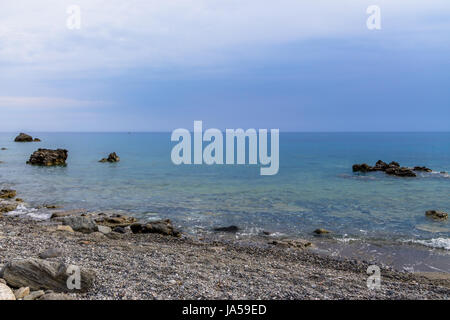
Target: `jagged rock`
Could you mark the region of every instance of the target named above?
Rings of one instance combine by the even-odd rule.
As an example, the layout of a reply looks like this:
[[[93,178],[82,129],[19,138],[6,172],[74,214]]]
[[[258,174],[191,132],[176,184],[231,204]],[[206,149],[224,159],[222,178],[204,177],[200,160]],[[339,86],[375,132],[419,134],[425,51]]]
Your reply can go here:
[[[29,161],[27,161],[27,164],[36,165],[46,166],[65,165],[68,155],[68,151],[64,149],[51,150],[49,149],[39,149],[33,153],[30,157]]]
[[[364,164],[354,164],[352,168],[353,172],[367,172],[371,171],[371,167],[367,164],[363,163]]]
[[[401,167],[399,168],[389,168],[385,170],[386,174],[402,177],[416,177],[416,174],[410,169],[405,167]]]
[[[62,256],[63,252],[61,249],[57,248],[50,248],[38,254],[39,258],[44,259],[53,258]]]
[[[40,142],[42,141],[38,138],[34,138],[34,140],[32,141],[36,142]]]
[[[318,235],[324,234],[328,234],[331,232],[325,229],[320,228],[315,230],[314,229],[314,233]]]
[[[218,227],[213,229],[214,231],[219,232],[226,232],[235,233],[239,231],[239,227],[238,227],[234,225],[230,225],[232,226],[222,227]]]
[[[175,228],[173,226],[170,219],[165,219],[167,220],[160,220],[152,222],[146,223],[148,224],[135,223],[130,226],[131,229],[133,233],[155,233],[164,235],[168,235],[177,237],[181,236],[181,232]]]
[[[16,300],[14,293],[6,284],[0,283],[0,301],[3,300]]]
[[[62,218],[62,221],[63,225],[67,225],[71,227],[74,231],[76,231],[84,233],[90,233],[98,231],[98,229],[97,225],[94,220],[89,217],[83,216],[69,216]]]
[[[111,228],[120,227],[126,227],[136,222],[137,220],[136,218],[124,215],[115,215],[108,217],[110,216],[99,217],[95,219],[96,223],[99,225],[106,226]]]
[[[0,198],[5,199],[10,199],[15,197],[16,195],[16,191],[14,190],[8,189],[4,189],[0,191]]]
[[[433,210],[430,210],[426,211],[426,216],[433,219],[438,220],[444,220],[448,219],[448,215],[446,212]]]
[[[30,288],[28,287],[22,287],[14,291],[14,296],[15,294],[16,299],[21,299],[30,294]]]
[[[99,161],[100,162],[108,162],[113,163],[118,162],[120,161],[120,157],[114,152],[110,154],[109,154],[108,158],[104,158]]]
[[[75,266],[70,266],[61,263],[38,259],[30,258],[31,259],[13,260],[6,264],[3,270],[3,277],[10,286],[17,287],[28,287],[32,290],[52,290],[56,292],[85,292],[91,287],[95,276],[93,272],[84,268]],[[77,274],[73,271],[78,269],[80,277],[80,289],[69,289],[68,283],[72,284],[70,276]]]
[[[32,142],[33,140],[33,138],[29,135],[24,133],[20,133],[15,139],[14,141],[17,142]]]

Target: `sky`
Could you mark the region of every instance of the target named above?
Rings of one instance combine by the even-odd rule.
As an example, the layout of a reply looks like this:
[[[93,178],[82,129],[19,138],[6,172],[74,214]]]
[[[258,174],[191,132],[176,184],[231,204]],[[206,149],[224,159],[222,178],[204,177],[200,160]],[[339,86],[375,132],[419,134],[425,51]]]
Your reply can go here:
[[[65,131],[171,131],[177,128],[193,129],[193,120],[202,120],[204,128],[277,128],[281,131],[331,132],[366,131],[450,131],[450,0],[276,0],[127,0],[16,0],[0,2],[0,131],[16,132]],[[380,9],[381,29],[369,30],[366,24],[368,18],[367,7],[377,5]],[[73,13],[67,11],[72,4],[80,8],[80,29],[71,29],[66,26]]]

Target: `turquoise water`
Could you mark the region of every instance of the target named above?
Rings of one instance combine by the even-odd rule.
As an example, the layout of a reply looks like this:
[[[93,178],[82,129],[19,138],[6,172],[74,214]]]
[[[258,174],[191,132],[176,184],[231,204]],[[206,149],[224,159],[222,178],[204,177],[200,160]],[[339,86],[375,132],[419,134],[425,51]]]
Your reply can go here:
[[[450,133],[280,133],[280,170],[276,176],[261,176],[259,166],[215,166],[173,165],[169,156],[174,145],[170,140],[170,133],[33,133],[43,141],[39,143],[13,143],[16,133],[0,133],[0,147],[7,147],[0,155],[0,187],[13,187],[28,204],[24,210],[44,204],[59,204],[67,208],[84,208],[90,210],[123,210],[144,219],[169,217],[189,232],[208,230],[213,227],[234,224],[243,228],[243,233],[257,233],[264,230],[291,235],[305,236],[318,227],[332,230],[335,237],[345,239],[391,239],[397,241],[418,241],[425,244],[449,249],[450,222],[435,222],[425,218],[425,211],[433,208],[450,212],[450,176],[440,171],[450,171]],[[379,159],[389,162],[394,160],[405,166],[424,165],[433,169],[434,173],[422,173],[416,178],[400,178],[388,176],[383,173],[353,174],[352,164],[365,162],[373,165]],[[26,165],[27,158],[38,148],[65,148],[69,150],[68,166],[45,168]],[[97,161],[114,151],[122,158],[118,164],[101,163]]]

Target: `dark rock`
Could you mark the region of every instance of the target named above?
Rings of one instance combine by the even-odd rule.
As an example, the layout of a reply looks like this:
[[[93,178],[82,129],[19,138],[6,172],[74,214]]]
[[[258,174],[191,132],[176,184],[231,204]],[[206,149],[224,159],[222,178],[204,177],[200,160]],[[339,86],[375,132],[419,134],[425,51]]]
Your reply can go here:
[[[20,133],[15,139],[14,141],[17,142],[32,142],[33,140],[33,138],[31,136],[24,133]]]
[[[219,232],[224,232],[235,233],[239,231],[239,228],[237,226],[233,225],[225,227],[218,227],[213,229],[214,231]]]
[[[385,171],[388,167],[389,165],[381,160],[378,160],[375,165],[372,169],[375,171]]]
[[[93,272],[84,268],[75,266],[69,266],[63,263],[54,262],[46,260],[37,259],[29,258],[31,259],[13,260],[6,264],[3,270],[3,277],[10,286],[19,288],[22,287],[28,287],[32,290],[52,290],[56,292],[86,292],[92,285],[95,276]],[[74,269],[79,270],[80,280],[80,289],[69,289],[67,283],[72,283],[68,277],[74,274]]]
[[[5,199],[10,199],[15,197],[16,196],[16,192],[15,190],[7,189],[2,189],[4,190],[0,190],[0,198]]]
[[[39,149],[31,155],[29,160],[26,164],[46,166],[64,165],[66,164],[66,160],[68,156],[68,151],[64,149],[51,150],[49,149]]]
[[[398,162],[392,161],[393,162],[389,163],[389,167],[392,167],[390,168],[395,167],[400,167],[400,164]]]
[[[38,254],[39,258],[43,259],[54,258],[62,256],[63,252],[61,249],[55,248],[50,248]]]
[[[154,233],[179,237],[181,236],[181,232],[175,228],[174,228],[170,219],[160,220],[152,222],[146,223],[148,224],[135,223],[130,226],[132,233]]]
[[[416,177],[416,174],[409,168],[403,167],[397,168],[399,167],[393,168],[389,167],[391,168],[386,169],[386,174],[392,175],[400,177]]]
[[[415,166],[413,170],[416,171],[428,172],[432,172],[432,170],[426,167],[422,166],[423,167],[417,166]]]
[[[120,157],[114,152],[110,154],[109,154],[108,158],[104,158],[99,161],[100,162],[108,162],[113,163],[118,162],[120,161]]]
[[[84,233],[90,233],[99,231],[97,225],[94,220],[88,217],[84,216],[66,216],[68,217],[63,217],[62,220],[63,225],[67,225],[71,227],[75,231],[81,232]]]
[[[125,234],[126,233],[126,229],[123,227],[115,227],[113,230],[113,232]]]
[[[331,232],[325,229],[320,228],[313,231],[313,232],[318,235],[327,234],[328,234]]]
[[[7,148],[3,147],[0,149],[3,151],[7,150]]]
[[[433,219],[438,220],[444,220],[448,219],[448,215],[446,212],[433,210],[430,210],[426,211],[426,216]]]
[[[367,164],[363,163],[364,164],[354,164],[352,168],[353,170],[353,172],[367,172],[371,171],[371,167]]]
[[[34,140],[32,141],[36,142],[40,142],[42,141],[38,138],[34,138]]]

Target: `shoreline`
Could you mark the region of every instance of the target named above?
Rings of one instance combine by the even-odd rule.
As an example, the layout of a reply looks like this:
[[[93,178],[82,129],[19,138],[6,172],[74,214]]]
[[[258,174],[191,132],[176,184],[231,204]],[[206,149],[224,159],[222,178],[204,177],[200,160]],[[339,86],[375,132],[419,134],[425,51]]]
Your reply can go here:
[[[0,220],[0,266],[14,259],[37,258],[45,249],[56,248],[62,252],[60,256],[46,260],[75,264],[93,271],[96,275],[93,287],[86,293],[68,294],[73,299],[450,299],[450,273],[423,273],[399,272],[388,266],[381,265],[382,286],[380,290],[368,290],[367,285],[367,262],[321,254],[303,246],[303,242],[270,245],[255,238],[250,241],[243,241],[229,237],[193,237],[185,234],[180,238],[158,234],[110,233],[106,234],[57,231],[58,221],[39,221],[5,215]]]

